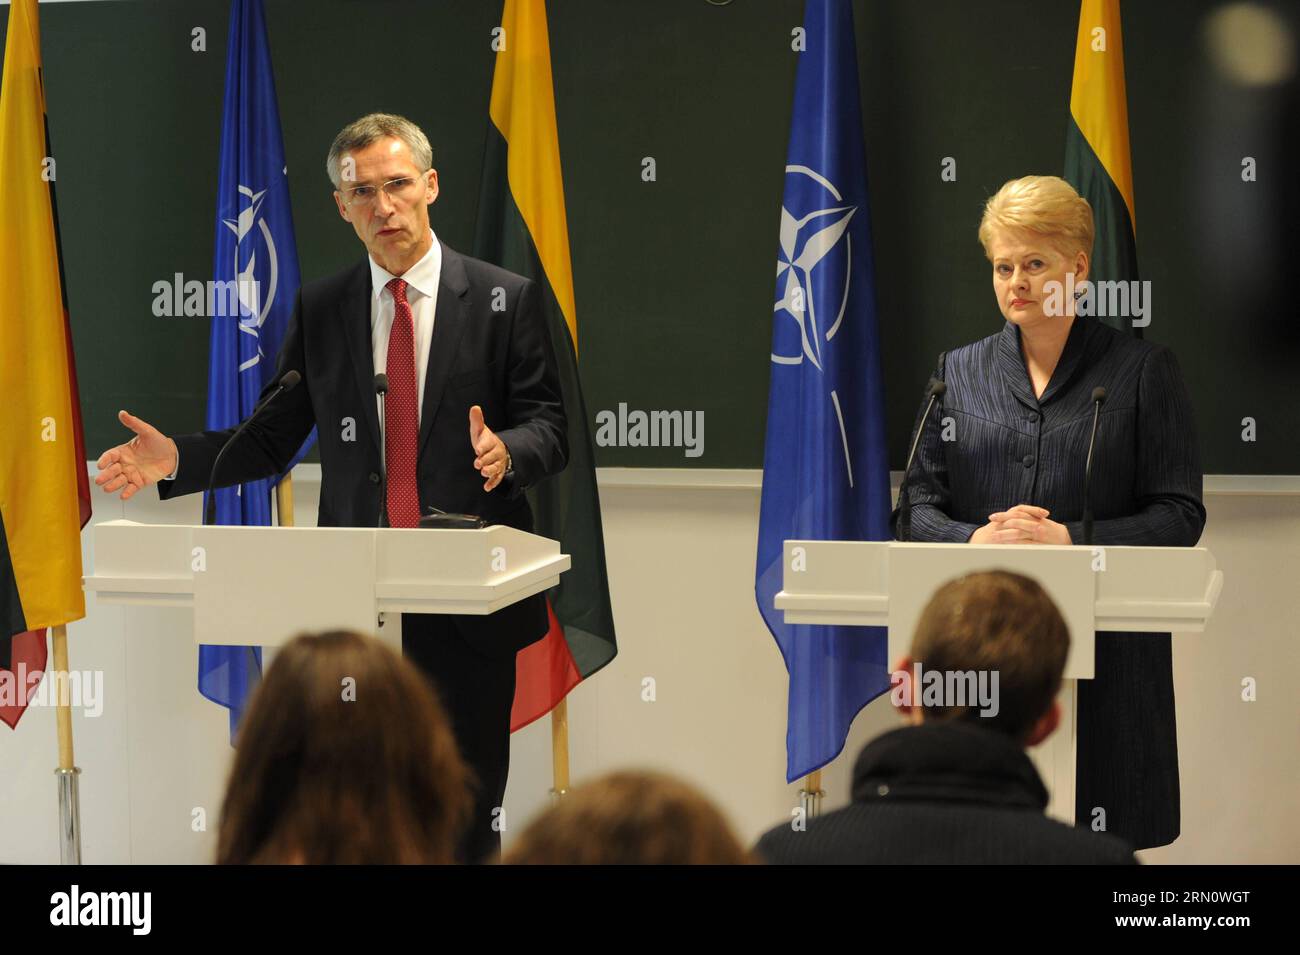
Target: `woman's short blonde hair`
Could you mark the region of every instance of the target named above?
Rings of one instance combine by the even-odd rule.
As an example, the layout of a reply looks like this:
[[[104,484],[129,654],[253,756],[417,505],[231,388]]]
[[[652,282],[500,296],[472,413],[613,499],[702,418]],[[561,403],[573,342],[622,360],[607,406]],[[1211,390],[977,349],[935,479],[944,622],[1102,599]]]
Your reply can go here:
[[[1045,241],[1069,257],[1081,251],[1091,258],[1095,228],[1091,206],[1067,181],[1055,176],[1027,176],[1008,181],[986,202],[977,237],[991,261],[990,245],[996,232],[1007,230],[1028,231],[1044,237]]]

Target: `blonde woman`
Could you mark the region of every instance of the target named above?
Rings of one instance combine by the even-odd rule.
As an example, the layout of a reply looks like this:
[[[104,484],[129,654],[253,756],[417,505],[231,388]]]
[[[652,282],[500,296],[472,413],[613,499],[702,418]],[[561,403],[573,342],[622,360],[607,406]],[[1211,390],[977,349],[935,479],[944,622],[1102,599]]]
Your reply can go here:
[[[1092,543],[1100,545],[1194,546],[1203,531],[1202,476],[1189,398],[1172,352],[1075,313],[1075,291],[1088,277],[1094,234],[1092,210],[1067,182],[1056,177],[1030,176],[1007,182],[986,204],[978,235],[990,264],[993,292],[1004,323],[996,334],[943,355],[935,375],[947,387],[927,418],[905,493],[910,513],[894,512],[895,534],[917,541],[1061,544],[1084,543],[1084,480],[1097,388],[1105,389],[1091,475]],[[1179,793],[1170,635],[1106,633],[1096,635],[1096,678],[1079,684],[1076,821],[1091,826],[1095,820],[1140,848],[1169,844],[1179,833]]]

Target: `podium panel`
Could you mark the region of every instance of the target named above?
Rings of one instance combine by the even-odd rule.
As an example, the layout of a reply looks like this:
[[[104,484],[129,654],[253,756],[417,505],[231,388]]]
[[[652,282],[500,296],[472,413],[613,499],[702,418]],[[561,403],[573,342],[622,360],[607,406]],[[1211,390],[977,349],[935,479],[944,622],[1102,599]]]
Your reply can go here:
[[[281,644],[298,632],[348,628],[363,633],[375,633],[378,611],[373,588],[356,585],[371,580],[374,572],[374,536],[353,534],[350,529],[302,528],[311,534],[282,533],[286,528],[203,526],[193,528],[193,623],[197,642],[213,645],[265,646]]]
[[[303,631],[345,628],[379,636],[400,648],[400,612],[486,615],[556,585],[572,560],[560,551],[559,542],[501,525],[475,529],[312,528],[181,525],[147,525],[119,519],[94,526],[95,573],[83,578],[83,586],[106,602],[190,608],[193,612],[193,640],[199,644],[279,646]]]
[[[501,525],[478,529],[386,529],[378,538],[373,573],[379,610],[392,614],[398,612],[480,615],[492,613],[517,601],[557,585],[560,572],[568,567],[568,558],[560,554],[557,542]]]
[[[1050,794],[1049,815],[1074,823],[1077,740],[1077,680],[1095,678],[1095,631],[1149,632],[1202,632],[1224,585],[1222,573],[1206,548],[1016,545],[786,540],[783,552],[783,589],[775,595],[774,605],[790,624],[836,625],[889,628],[889,666],[908,651],[920,612],[938,587],[948,580],[974,571],[1003,569],[1034,578],[1053,597],[1069,627],[1071,642],[1060,693],[1061,721],[1055,734],[1029,752]]]
[[[969,545],[935,548],[925,544],[897,543],[890,547],[889,578],[889,660],[891,667],[908,649],[925,605],[941,583],[973,572],[1003,570],[1021,574],[1037,581],[1051,597],[1064,617],[1071,638],[1064,674],[1065,679],[1090,679],[1094,678],[1095,650],[1094,584],[1091,552],[1086,548],[1040,545],[1019,548],[1002,545]]]

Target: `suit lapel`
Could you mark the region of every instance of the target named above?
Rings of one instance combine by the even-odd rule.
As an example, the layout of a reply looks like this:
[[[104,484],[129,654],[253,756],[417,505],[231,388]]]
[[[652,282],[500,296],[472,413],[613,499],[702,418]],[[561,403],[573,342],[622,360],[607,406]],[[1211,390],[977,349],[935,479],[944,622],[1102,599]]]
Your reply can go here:
[[[419,447],[421,455],[429,438],[461,338],[468,323],[469,299],[469,286],[462,257],[445,244],[441,244],[442,260],[435,310],[433,331],[427,365],[420,426]],[[468,443],[468,421],[465,421],[466,440]]]
[[[998,343],[998,366],[1016,398],[1030,408],[1037,409],[1048,402],[1071,380],[1082,358],[1088,336],[1088,319],[1075,316],[1066,344],[1041,398],[1035,398],[1021,347],[1019,329],[1011,322],[1006,322]]]
[[[1032,409],[1037,409],[1039,404],[1034,395],[1020,346],[1019,329],[1012,323],[1007,320],[999,338],[997,356],[999,369],[1013,394],[1021,403]]]
[[[1077,370],[1084,353],[1090,327],[1088,318],[1075,316],[1065,347],[1039,403],[1045,403],[1049,401],[1070,382]]]
[[[362,401],[363,411],[376,447],[381,447],[377,404],[375,399],[373,345],[370,300],[370,272],[368,260],[361,263],[350,278],[340,302],[340,320],[345,330],[345,335]]]

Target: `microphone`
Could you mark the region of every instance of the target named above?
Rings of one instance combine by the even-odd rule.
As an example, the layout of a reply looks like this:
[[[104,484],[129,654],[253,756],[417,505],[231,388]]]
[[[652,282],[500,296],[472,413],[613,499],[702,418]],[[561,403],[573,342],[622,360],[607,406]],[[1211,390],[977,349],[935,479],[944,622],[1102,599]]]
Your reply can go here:
[[[1095,441],[1099,426],[1099,419],[1100,409],[1106,398],[1106,392],[1104,388],[1098,387],[1093,389],[1091,399],[1094,404],[1094,415],[1086,461],[1084,487],[1084,506],[1082,522],[1083,528],[1083,545],[1091,545],[1093,533],[1093,516],[1090,497],[1090,482],[1094,455]]]
[[[211,470],[206,495],[204,523],[210,525],[215,523],[216,502],[214,493],[219,467],[225,454],[235,443],[253,421],[281,394],[292,390],[301,380],[301,374],[295,370],[290,370],[281,378],[276,387],[254,410],[252,414],[240,424],[218,453]]]
[[[488,526],[488,522],[484,519],[477,515],[450,513],[442,510],[432,505],[427,505],[425,514],[420,518],[418,526],[422,528],[443,529],[476,529]]]
[[[389,389],[388,376],[384,373],[378,373],[373,378],[374,389],[380,400],[380,448],[381,452],[380,467],[381,482],[380,487],[381,493],[378,522],[376,526],[380,528],[389,526],[386,504],[386,484],[387,480],[386,469],[386,396]]]
[[[940,379],[932,379],[927,392],[929,399],[923,414],[911,447],[900,485],[899,498],[900,515],[899,522],[899,541],[906,541],[910,540],[911,520],[911,504],[908,492],[908,481],[917,450],[931,411],[936,401],[946,393],[946,383]],[[942,368],[944,355],[940,354],[939,368]]]

